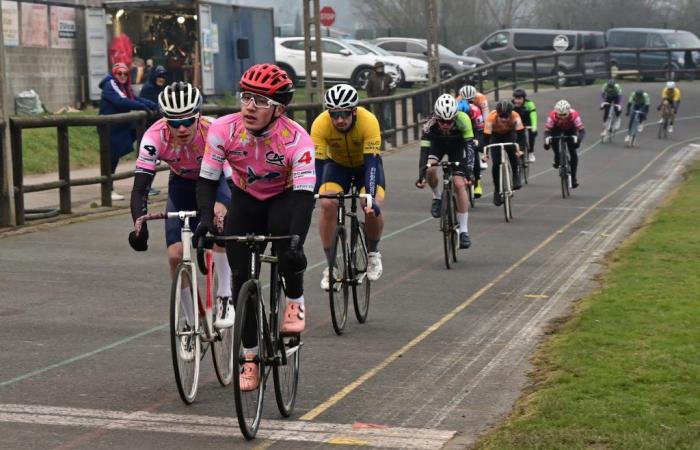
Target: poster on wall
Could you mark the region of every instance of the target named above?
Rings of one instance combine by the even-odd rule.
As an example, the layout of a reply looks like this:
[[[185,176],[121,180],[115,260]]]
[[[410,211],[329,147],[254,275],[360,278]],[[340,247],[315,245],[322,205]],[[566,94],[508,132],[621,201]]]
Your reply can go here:
[[[75,9],[70,7],[55,6],[51,6],[50,12],[51,32],[51,47],[69,49],[75,47],[76,30]]]
[[[28,47],[49,48],[49,31],[48,6],[46,5],[31,3],[21,3],[21,46]]]
[[[209,46],[210,44],[211,53],[215,54],[219,54],[219,39],[218,24],[212,23],[210,26],[210,39]]]
[[[3,27],[4,45],[9,47],[11,46],[19,46],[19,22],[18,3],[14,1],[2,0],[2,11],[3,19],[2,23]]]

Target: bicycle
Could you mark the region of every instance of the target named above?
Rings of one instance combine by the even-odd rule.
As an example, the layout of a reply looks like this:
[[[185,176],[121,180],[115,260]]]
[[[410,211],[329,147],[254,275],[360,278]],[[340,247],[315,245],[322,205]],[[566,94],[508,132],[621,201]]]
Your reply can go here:
[[[628,134],[625,140],[625,146],[629,148],[635,147],[636,139],[637,135],[640,131],[639,130],[640,123],[639,116],[644,112],[640,110],[632,110],[630,115],[632,115],[628,129]]]
[[[214,297],[217,283],[213,259],[213,250],[208,250],[201,260],[193,260],[191,256],[192,240],[192,232],[189,221],[197,215],[197,211],[178,211],[147,214],[138,218],[135,223],[137,236],[145,222],[158,219],[179,218],[183,223],[181,231],[181,239],[183,246],[183,259],[177,267],[171,286],[170,303],[170,337],[172,361],[179,395],[185,404],[191,404],[197,395],[200,361],[205,356],[209,342],[213,346],[212,357],[217,378],[222,386],[226,386],[232,382],[234,370],[233,363],[233,332],[231,328],[218,329],[213,326],[214,318]],[[204,302],[198,287],[197,269],[198,265],[206,276]],[[198,298],[198,308],[182,299],[182,289],[189,289],[191,299]],[[203,351],[201,343],[206,344]]]
[[[518,159],[518,176],[521,182],[521,186],[528,184],[529,174],[529,169],[530,163],[528,157],[529,151],[530,151],[528,143],[525,149],[522,153]],[[532,126],[527,126],[525,130],[530,130]]]
[[[601,140],[602,143],[611,143],[616,133],[615,123],[617,118],[616,112],[621,110],[621,106],[615,103],[605,102],[602,104],[603,108],[608,108],[608,115],[607,119],[604,123],[604,128]]]
[[[359,220],[357,209],[357,199],[366,198],[367,206],[371,208],[372,204],[372,196],[368,194],[360,194],[352,177],[350,194],[316,194],[315,199],[331,199],[338,200],[337,224],[332,243],[329,264],[329,299],[333,329],[338,336],[343,333],[347,320],[347,313],[350,290],[352,292],[355,315],[359,323],[365,323],[368,313],[371,289],[371,283],[367,276],[368,255],[365,224]],[[350,217],[350,243],[349,248],[347,241],[346,217]],[[345,199],[350,199],[350,211],[346,212]]]
[[[570,196],[570,191],[572,187],[572,178],[569,152],[568,147],[570,138],[576,144],[578,137],[574,135],[560,135],[558,136],[551,136],[547,138],[551,141],[558,140],[560,141],[559,152],[559,173],[561,184],[562,199]]]
[[[502,143],[498,143],[490,144],[484,147],[484,153],[487,154],[493,148],[500,147],[501,159],[499,170],[499,186],[498,195],[500,195],[502,204],[504,208],[504,213],[506,222],[510,222],[513,218],[512,211],[512,198],[514,193],[513,188],[512,172],[509,159],[505,148],[509,146],[515,146],[516,156],[522,157],[519,144],[512,142],[506,142]]]
[[[443,173],[443,186],[441,198],[440,229],[443,235],[443,243],[446,269],[451,269],[451,263],[457,262],[457,251],[459,244],[459,224],[457,218],[457,198],[453,186],[453,182],[454,170],[461,165],[460,162],[446,161],[437,161],[426,164],[428,168],[441,165]]]
[[[673,107],[668,99],[664,99],[660,108],[661,114],[661,118],[659,122],[659,126],[657,136],[660,139],[664,139],[668,137],[668,128],[674,114]]]
[[[242,390],[239,376],[233,377],[234,397],[239,427],[245,438],[249,440],[254,439],[259,428],[262,416],[264,393],[270,372],[272,372],[277,406],[282,417],[289,417],[293,410],[296,398],[300,365],[300,356],[302,344],[300,333],[282,333],[281,328],[283,315],[280,311],[280,304],[283,282],[278,269],[278,260],[273,246],[270,254],[264,254],[264,248],[268,242],[299,239],[296,235],[286,236],[242,235],[220,236],[213,237],[209,234],[198,243],[197,258],[201,261],[204,255],[204,247],[207,242],[221,243],[227,241],[239,242],[248,245],[250,254],[249,279],[241,286],[235,306],[236,310],[233,344],[233,370],[235,374],[242,374],[245,364],[256,363],[259,373],[259,384],[255,390]],[[270,263],[269,310],[269,319],[266,311],[262,285],[259,279],[262,262]],[[258,351],[257,356],[246,352],[243,346],[243,338],[247,332],[256,335]],[[254,322],[254,331],[249,329]]]

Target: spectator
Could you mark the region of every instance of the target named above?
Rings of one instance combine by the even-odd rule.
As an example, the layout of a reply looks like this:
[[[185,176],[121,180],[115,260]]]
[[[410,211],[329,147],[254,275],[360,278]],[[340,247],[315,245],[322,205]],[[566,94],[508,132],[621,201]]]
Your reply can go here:
[[[98,85],[102,89],[99,112],[100,116],[128,112],[134,110],[157,110],[157,104],[149,100],[135,96],[131,87],[129,69],[125,63],[115,63],[112,68],[112,73],[107,75]],[[115,173],[119,158],[133,151],[133,144],[136,138],[136,123],[129,123],[110,125],[109,130],[111,157],[111,174]],[[123,200],[124,196],[113,190],[111,195],[112,201]]]
[[[366,87],[368,97],[382,97],[392,95],[396,87],[396,84],[392,76],[386,73],[384,64],[381,60],[374,63],[374,72],[369,76]],[[393,128],[391,117],[391,112],[392,102],[384,102],[384,103],[373,105],[374,113],[379,119],[382,131]]]
[[[143,86],[140,93],[140,97],[147,99],[157,104],[158,100],[158,95],[164,90],[167,83],[167,70],[162,66],[158,66],[153,70],[151,71],[149,77]]]

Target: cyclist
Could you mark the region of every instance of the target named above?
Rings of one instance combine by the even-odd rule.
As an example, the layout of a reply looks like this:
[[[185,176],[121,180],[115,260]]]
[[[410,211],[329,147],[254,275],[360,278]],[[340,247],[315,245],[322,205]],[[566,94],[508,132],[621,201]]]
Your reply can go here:
[[[534,151],[535,145],[535,140],[538,133],[537,128],[538,118],[537,120],[536,104],[531,100],[527,100],[527,95],[525,90],[521,88],[516,88],[513,93],[513,97],[512,102],[514,106],[514,110],[519,114],[523,123],[527,131],[528,153],[528,159],[531,163],[536,161]]]
[[[187,83],[174,83],[165,88],[158,96],[158,104],[164,117],[149,127],[140,142],[131,197],[131,211],[133,220],[147,213],[147,200],[149,189],[155,174],[156,165],[158,160],[168,163],[170,168],[166,211],[197,210],[196,193],[196,184],[205,147],[206,135],[214,119],[201,115],[202,97],[198,89]],[[213,254],[218,279],[217,298],[217,315],[214,324],[218,329],[233,326],[234,314],[231,299],[230,270],[223,247],[216,247]],[[177,218],[170,218],[165,221],[165,236],[171,276],[175,276],[175,271],[183,256],[183,246],[181,240],[181,221]],[[223,218],[229,205],[231,193],[224,176],[218,180],[215,204],[211,206],[210,214]],[[128,239],[132,248],[137,251],[147,251],[148,230],[145,222],[138,236],[132,230]],[[184,305],[193,306],[190,289],[183,288]],[[187,317],[192,318],[194,311],[185,310]],[[197,226],[198,221],[195,217],[191,222],[193,228]]]
[[[553,149],[554,155],[554,160],[553,167],[558,169],[560,159],[559,140],[552,140],[551,137],[556,136],[567,136],[567,147],[569,151],[570,157],[572,184],[572,188],[578,187],[577,176],[578,155],[577,150],[580,146],[585,135],[585,130],[584,125],[579,113],[572,108],[568,101],[564,100],[560,100],[554,105],[554,110],[549,113],[546,121],[544,133],[545,137],[544,146],[545,150]]]
[[[630,116],[630,110],[631,111],[640,111],[638,118],[638,126],[637,131],[641,133],[643,130],[643,123],[648,114],[650,102],[650,97],[643,89],[636,89],[630,96],[627,105],[626,112],[626,116]],[[631,128],[634,118],[630,117],[630,122],[628,128],[631,132]],[[630,139],[629,132],[625,139],[626,144]]]
[[[459,95],[459,99],[466,99],[470,103],[475,104],[481,111],[483,118],[487,117],[490,112],[488,101],[487,97],[483,94],[478,92],[473,85],[464,85],[460,90]]]
[[[483,138],[484,120],[480,108],[474,104],[466,100],[467,92],[467,86],[463,86],[459,92],[457,107],[459,111],[465,112],[470,117],[474,135],[475,161],[477,157],[477,153],[483,153]],[[473,169],[473,174],[475,182],[474,193],[475,198],[481,198],[483,191],[481,181],[481,165],[475,162]]]
[[[385,192],[385,181],[381,156],[381,137],[379,124],[376,116],[363,107],[357,106],[359,97],[356,89],[348,84],[338,84],[327,90],[324,97],[326,110],[315,119],[311,128],[311,135],[316,151],[317,192],[327,195],[350,191],[351,178],[354,177],[361,192],[365,192],[373,196],[372,208],[364,207],[368,251],[367,276],[369,280],[374,281],[380,278],[383,269],[381,255],[378,248],[384,225],[384,217],[381,213],[381,205]],[[322,212],[319,222],[320,237],[327,260],[330,260],[330,248],[337,221],[337,200],[321,199]],[[325,268],[321,282],[321,288],[325,290],[329,289],[328,267]]]
[[[521,149],[526,149],[525,129],[519,114],[514,111],[512,102],[506,100],[500,100],[496,105],[495,110],[490,112],[485,121],[484,134],[484,146],[494,143],[517,142]],[[501,151],[494,151],[492,154],[493,161],[492,168],[492,174],[494,186],[494,204],[499,207],[502,203],[499,190],[500,176]],[[506,150],[510,163],[511,167],[513,183],[513,188],[516,190],[521,188],[520,180],[516,176],[517,160],[516,149],[512,146],[508,146]]]
[[[430,186],[433,196],[430,215],[439,219],[441,212],[441,193],[439,189],[436,165],[427,169],[427,162],[439,162],[446,154],[449,161],[461,163],[454,170],[454,190],[457,194],[457,216],[460,230],[459,234],[460,248],[465,249],[470,247],[471,243],[468,231],[468,209],[469,201],[466,188],[471,182],[473,177],[474,155],[473,131],[471,122],[466,113],[458,110],[455,98],[448,94],[442,94],[436,101],[433,115],[424,125],[421,140],[421,149],[419,163],[419,176],[415,186],[423,190],[427,182]]]
[[[602,102],[599,108],[604,111],[603,122],[604,128],[607,121],[611,106],[614,106],[614,111],[616,118],[613,128],[615,131],[619,129],[621,120],[622,104],[623,100],[622,89],[618,83],[612,78],[610,78],[603,87],[601,93],[601,98]],[[606,135],[607,130],[602,130],[601,135],[602,136]]]
[[[677,113],[681,98],[681,91],[676,85],[674,81],[667,81],[666,86],[662,89],[661,96],[662,101],[667,100],[673,108],[673,113],[671,116],[670,123],[668,127],[668,132],[671,133],[673,132],[673,128],[675,117]],[[661,110],[661,103],[657,108],[657,110]]]
[[[301,333],[305,327],[305,312],[303,290],[303,275],[307,265],[303,245],[310,224],[314,201],[313,196],[315,177],[313,142],[302,126],[285,116],[284,112],[293,95],[293,84],[286,72],[273,64],[255,64],[245,72],[239,82],[241,111],[218,118],[210,127],[203,161],[197,186],[197,198],[200,209],[201,220],[194,237],[199,238],[207,232],[216,233],[211,212],[219,177],[226,161],[231,165],[233,182],[231,206],[228,212],[225,225],[225,235],[261,234],[282,235],[298,235],[299,239],[274,243],[279,260],[279,270],[284,280],[286,303],[281,330],[290,333]],[[251,323],[243,340],[245,362],[240,376],[241,390],[255,390],[260,382],[259,368],[255,358],[258,348],[255,324]],[[231,266],[234,298],[249,275],[249,253],[246,244],[227,241],[226,248],[228,259]]]

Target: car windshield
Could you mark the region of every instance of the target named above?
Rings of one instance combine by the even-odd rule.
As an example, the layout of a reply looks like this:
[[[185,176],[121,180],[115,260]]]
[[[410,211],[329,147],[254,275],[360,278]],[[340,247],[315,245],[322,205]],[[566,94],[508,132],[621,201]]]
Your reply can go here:
[[[364,42],[359,43],[353,43],[352,45],[356,47],[361,48],[365,50],[370,53],[377,55],[389,56],[393,56],[393,54],[387,51],[382,48],[370,43]]]
[[[353,45],[345,41],[345,45],[351,49],[351,50],[357,54],[362,55],[369,54],[368,50],[362,47]]]
[[[700,39],[693,34],[688,32],[678,32],[674,33],[669,33],[664,36],[666,40],[671,48],[679,48],[700,47]]]

